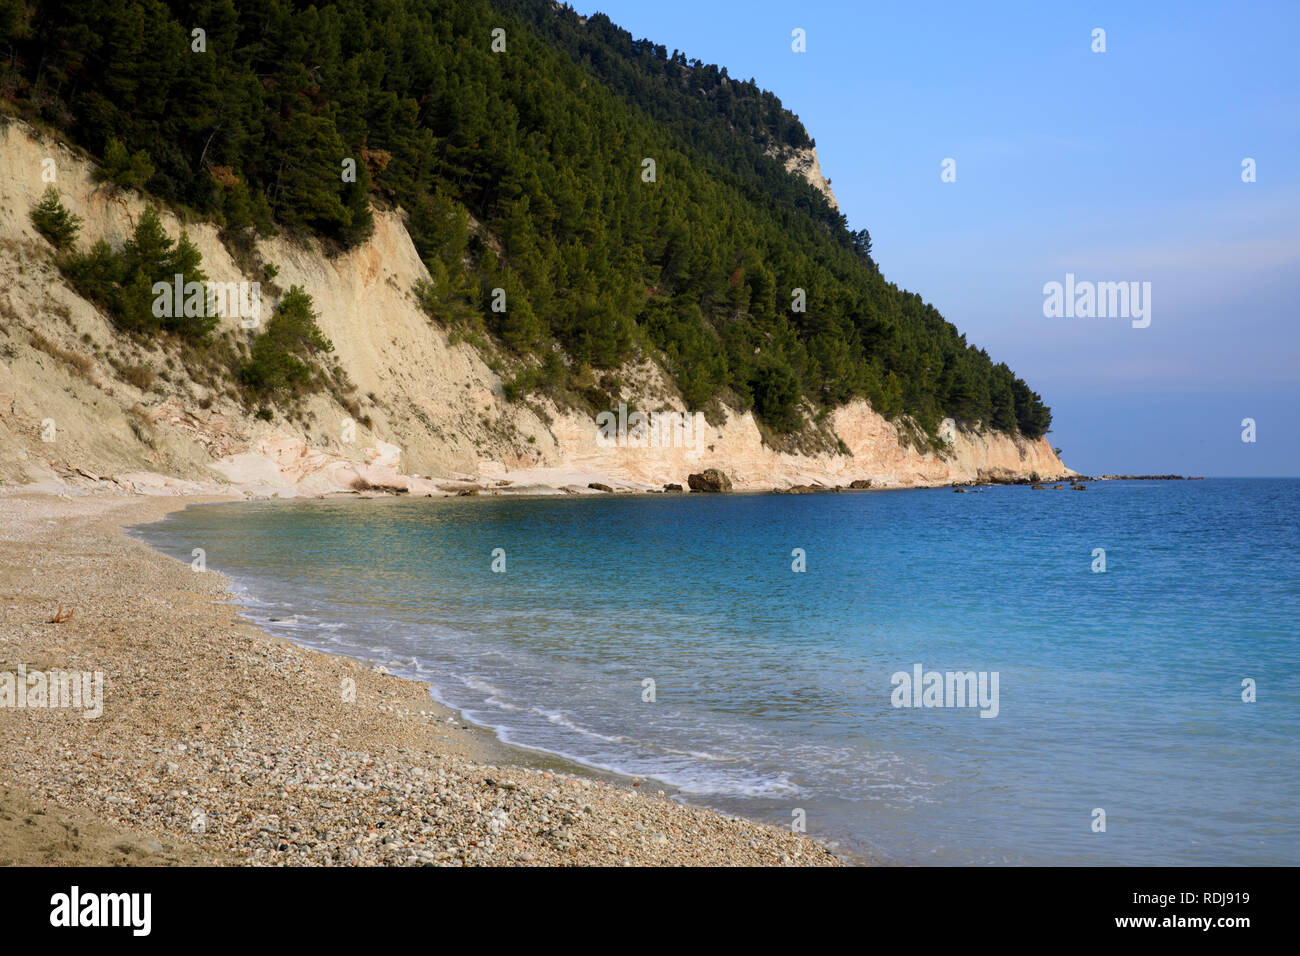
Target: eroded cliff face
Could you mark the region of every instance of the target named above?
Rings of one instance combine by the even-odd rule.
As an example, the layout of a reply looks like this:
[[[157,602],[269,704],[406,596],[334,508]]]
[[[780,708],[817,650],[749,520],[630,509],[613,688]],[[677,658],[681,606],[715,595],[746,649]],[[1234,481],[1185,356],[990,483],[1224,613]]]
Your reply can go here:
[[[830,423],[852,455],[790,456],[764,445],[752,415],[729,412],[721,425],[706,427],[691,447],[631,447],[603,442],[592,418],[542,402],[507,403],[500,379],[470,344],[456,343],[420,309],[411,290],[427,275],[398,213],[377,210],[372,240],[344,255],[328,256],[319,246],[274,239],[259,244],[260,258],[278,269],[277,288],[299,285],[312,296],[322,330],[335,346],[334,358],[355,385],[359,416],[323,393],[306,400],[303,422],[257,419],[226,384],[189,375],[175,356],[154,343],[124,337],[90,304],[65,284],[53,262],[53,250],[30,224],[29,212],[45,190],[43,160],[54,159],[57,188],[66,207],[84,220],[77,245],[83,249],[102,237],[116,245],[128,238],[146,204],[138,195],[112,192],[91,182],[91,165],[70,149],[38,135],[23,123],[9,122],[0,136],[0,482],[106,486],[141,492],[231,488],[258,495],[322,494],[368,487],[427,494],[452,494],[472,483],[490,489],[539,491],[601,483],[616,487],[659,487],[711,466],[725,471],[741,490],[870,479],[881,488],[975,480],[983,472],[1048,477],[1067,473],[1046,442],[957,433],[943,458],[901,445],[897,429],[860,401],[835,412]],[[174,238],[184,228],[203,255],[203,269],[213,282],[246,280],[208,223],[183,223],[164,211],[163,224]],[[681,409],[657,366],[645,361],[623,371],[645,409]],[[143,368],[155,373],[153,384],[123,370]],[[275,296],[264,293],[263,318],[269,317]],[[239,318],[222,319],[222,329],[238,329]]]
[[[832,209],[839,211],[838,202],[832,191],[830,182],[822,172],[815,148],[795,149],[788,147],[774,147],[767,150],[767,155],[777,158],[784,164],[786,171],[800,176],[817,189],[826,197]]]
[[[63,282],[52,260],[52,250],[30,225],[29,212],[48,184],[42,180],[42,160],[55,159],[56,186],[66,207],[84,220],[77,246],[83,249],[102,237],[116,245],[128,238],[146,204],[138,195],[112,192],[91,182],[89,164],[61,145],[38,138],[21,123],[0,130],[0,334],[5,360],[0,372],[0,476],[11,481],[67,476],[80,467],[100,475],[149,470],[193,480],[221,480],[315,491],[349,486],[367,467],[448,478],[477,476],[481,459],[497,459],[515,466],[559,459],[560,451],[537,415],[526,406],[503,401],[499,380],[469,344],[454,345],[415,303],[411,289],[426,272],[397,213],[377,211],[372,241],[339,257],[280,239],[260,243],[260,257],[278,268],[277,287],[301,286],[311,295],[338,361],[354,384],[361,415],[356,417],[324,394],[306,401],[306,424],[258,421],[227,390],[196,383],[162,348],[129,340]],[[223,282],[245,279],[209,223],[182,223],[164,211],[163,224],[173,238],[184,228],[200,251],[209,280]],[[160,380],[145,390],[125,380],[114,365],[151,366]],[[86,363],[85,369],[33,344],[32,331]],[[41,441],[41,422],[54,421],[55,441]],[[239,318],[222,319],[222,329],[238,329]],[[369,416],[371,425],[346,422]],[[263,320],[273,302],[263,302]]]
[[[950,447],[942,454],[922,453],[900,440],[899,428],[872,410],[866,401],[856,401],[837,410],[831,417],[831,427],[851,454],[794,455],[766,446],[752,414],[729,411],[725,423],[715,426],[700,421],[700,431],[673,428],[667,441],[652,415],[641,434],[629,426],[627,438],[615,438],[613,446],[589,417],[555,411],[551,427],[565,453],[562,466],[530,472],[495,470],[492,476],[516,481],[543,480],[561,485],[613,479],[631,486],[659,487],[667,483],[684,483],[686,475],[714,467],[729,476],[736,490],[760,490],[799,485],[841,486],[867,479],[875,489],[962,483],[982,479],[1010,479],[1037,475],[1045,480],[1071,474],[1044,440],[1030,442],[996,433],[978,434],[951,429]]]

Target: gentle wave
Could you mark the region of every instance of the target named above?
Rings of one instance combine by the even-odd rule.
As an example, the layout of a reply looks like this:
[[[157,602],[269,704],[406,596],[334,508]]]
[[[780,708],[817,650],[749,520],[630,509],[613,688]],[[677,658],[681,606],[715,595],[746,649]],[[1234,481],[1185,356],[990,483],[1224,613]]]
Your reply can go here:
[[[681,521],[683,502],[649,498],[440,501],[280,502],[192,508],[135,532],[154,546],[185,560],[196,545],[235,582],[232,593],[247,618],[306,645],[375,663],[429,683],[434,697],[507,741],[613,773],[655,780],[697,801],[787,826],[794,810],[806,811],[809,832],[895,861],[929,863],[1246,864],[1300,862],[1300,822],[1292,772],[1300,755],[1300,679],[1293,621],[1300,612],[1300,488],[1297,482],[1095,483],[1087,495],[1043,495],[1016,488],[991,488],[973,499],[941,490],[807,498],[736,496],[690,502],[692,522]],[[1001,675],[999,715],[990,721],[971,709],[899,709],[891,703],[891,676],[919,664],[943,670],[997,671]],[[1096,839],[1088,814],[1108,806],[1122,838]],[[1253,705],[1238,699],[1244,675],[1268,689]],[[501,545],[510,552],[510,572],[495,576],[487,559]],[[789,553],[805,547],[809,571],[791,574]],[[1108,573],[1090,572],[1093,548],[1106,547]]]

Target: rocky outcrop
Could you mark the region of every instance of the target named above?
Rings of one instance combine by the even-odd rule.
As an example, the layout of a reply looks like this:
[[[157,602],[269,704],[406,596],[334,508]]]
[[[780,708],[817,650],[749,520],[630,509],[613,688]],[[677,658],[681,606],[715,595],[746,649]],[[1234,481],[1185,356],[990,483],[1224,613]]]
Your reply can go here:
[[[726,474],[717,469],[711,468],[701,473],[688,475],[688,484],[692,492],[705,492],[714,493],[732,490],[732,483]]]
[[[833,493],[837,493],[841,490],[836,487],[825,487],[820,485],[798,484],[783,488],[774,489],[776,493],[783,494],[797,494],[795,495],[822,493],[828,492]]]
[[[782,162],[788,172],[800,176],[822,193],[835,211],[839,211],[838,203],[831,189],[831,182],[822,173],[815,148],[795,149],[788,146],[769,146],[766,153]]]

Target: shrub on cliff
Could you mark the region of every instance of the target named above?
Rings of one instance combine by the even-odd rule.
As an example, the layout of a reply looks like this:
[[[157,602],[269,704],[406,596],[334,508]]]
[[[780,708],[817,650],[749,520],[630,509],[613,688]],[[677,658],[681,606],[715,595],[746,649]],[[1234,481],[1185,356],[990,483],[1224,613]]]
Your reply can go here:
[[[280,301],[265,328],[255,339],[251,347],[249,360],[238,371],[240,382],[258,398],[284,400],[315,389],[322,383],[314,362],[318,356],[334,351],[332,344],[320,330],[311,297],[301,287],[293,286]]]
[[[52,185],[46,189],[41,201],[33,209],[30,214],[31,221],[39,233],[57,249],[62,250],[72,247],[79,231],[82,220],[67,210],[63,205],[56,189]]]
[[[201,269],[202,255],[185,233],[176,241],[167,236],[156,208],[149,205],[142,214],[131,237],[119,250],[115,250],[104,240],[97,241],[86,254],[70,253],[59,262],[63,273],[81,294],[97,304],[120,329],[136,333],[169,332],[191,341],[205,341],[220,320],[206,306],[201,309],[186,308],[186,302],[175,302],[173,292],[176,275],[182,276],[182,283],[204,283],[207,277]],[[166,300],[161,302],[154,288],[157,283],[167,283]]]
[[[109,137],[105,149],[103,163],[95,172],[94,176],[98,181],[107,182],[125,189],[142,190],[146,182],[154,176],[155,168],[146,150],[138,150],[131,154],[118,139]]]

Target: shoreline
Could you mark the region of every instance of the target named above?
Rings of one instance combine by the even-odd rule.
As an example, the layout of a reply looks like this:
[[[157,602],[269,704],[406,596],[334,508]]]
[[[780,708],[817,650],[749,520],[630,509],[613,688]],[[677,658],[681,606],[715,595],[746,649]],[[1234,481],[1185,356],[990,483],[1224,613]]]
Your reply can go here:
[[[191,505],[247,500],[241,495],[161,496],[50,495],[17,489],[0,494],[0,592],[0,671],[103,671],[103,715],[89,721],[78,711],[0,707],[0,730],[7,742],[0,769],[1,864],[114,865],[238,864],[269,865],[841,865],[846,861],[812,840],[764,824],[669,800],[638,782],[503,740],[431,697],[427,683],[380,672],[348,657],[313,649],[257,627],[241,615],[223,574],[198,574],[125,531]],[[62,623],[48,623],[60,607],[74,613]]]
[[[374,658],[355,657],[338,651],[327,650],[278,632],[256,621],[250,609],[242,603],[232,586],[235,582],[224,572],[211,571],[221,580],[236,620],[278,642],[341,662],[347,667],[360,666],[371,672],[416,685],[427,697],[427,717],[433,722],[443,722],[470,735],[461,740],[479,763],[496,762],[527,768],[562,772],[618,785],[628,786],[644,779],[584,763],[579,759],[525,744],[504,740],[494,728],[467,719],[462,710],[434,696],[432,686],[421,678],[390,672],[386,664]],[[177,507],[168,509],[149,522],[121,524],[121,533],[131,540],[137,541],[165,560],[175,560],[130,532],[134,529],[156,524],[169,514],[195,507],[241,503],[266,499],[237,499],[181,500]],[[356,500],[356,495],[339,494],[322,496],[318,499],[282,499],[286,501],[305,500]],[[674,788],[656,781],[656,787],[663,786],[668,788],[658,792],[670,797],[678,792]],[[379,494],[362,496],[389,499],[406,496]],[[548,495],[516,495],[522,497],[548,498]]]

